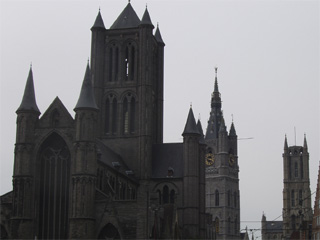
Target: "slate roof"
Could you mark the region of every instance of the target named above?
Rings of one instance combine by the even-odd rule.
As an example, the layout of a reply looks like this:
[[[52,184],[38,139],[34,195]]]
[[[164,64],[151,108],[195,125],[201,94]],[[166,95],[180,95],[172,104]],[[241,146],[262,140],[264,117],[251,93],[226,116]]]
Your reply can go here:
[[[156,38],[157,42],[165,44],[164,43],[159,29],[159,26],[157,26],[157,27],[154,37],[155,35],[155,40]]]
[[[110,28],[111,29],[134,28],[137,27],[141,24],[139,23],[141,23],[139,18],[136,13],[132,7],[130,3],[128,3],[128,4],[118,17],[116,20]]]
[[[168,173],[168,169],[171,168],[175,171],[172,178],[182,178],[183,176],[183,143],[167,143],[165,144],[155,144],[153,145],[152,164],[152,177],[155,178],[167,178]]]
[[[281,232],[282,234],[283,228],[283,221],[266,221],[266,226],[265,224],[266,230],[266,232],[269,233],[279,233]]]
[[[121,173],[124,175],[128,176],[129,178],[134,179],[134,174],[125,163],[120,155],[119,155],[113,151],[108,147],[100,140],[96,140],[98,152],[101,154],[97,161],[99,161],[108,166],[116,171]]]
[[[89,63],[88,62],[87,66],[83,82],[80,94],[78,101],[74,110],[76,110],[80,108],[85,108],[98,109],[97,105],[96,104],[93,89],[91,78],[91,72],[89,67]]]
[[[152,25],[153,28],[153,25],[148,11],[147,8],[146,8],[143,16],[141,22],[141,24],[150,25]]]
[[[101,15],[100,10],[99,11],[93,26],[91,27],[94,28],[103,28],[105,29],[104,23]]]
[[[36,101],[34,87],[33,77],[33,73],[31,67],[30,68],[27,80],[23,97],[20,105],[16,112],[23,111],[34,111],[40,113],[40,112],[37,106]]]
[[[197,127],[194,116],[191,106],[190,108],[187,120],[183,134],[197,134],[201,135],[200,134]]]

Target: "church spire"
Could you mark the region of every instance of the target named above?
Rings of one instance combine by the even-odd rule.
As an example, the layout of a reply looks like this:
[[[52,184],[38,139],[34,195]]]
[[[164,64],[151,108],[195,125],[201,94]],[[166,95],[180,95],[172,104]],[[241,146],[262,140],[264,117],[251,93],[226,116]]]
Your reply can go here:
[[[306,137],[306,134],[304,134],[304,143],[303,147],[306,149],[308,149]]]
[[[32,111],[36,112],[40,114],[40,112],[37,106],[36,101],[34,87],[33,77],[32,66],[30,66],[29,74],[27,80],[24,93],[21,104],[20,105],[16,112],[25,111]]]
[[[285,150],[287,150],[288,149],[287,136],[285,135],[284,149]]]
[[[218,85],[217,76],[217,72],[218,68],[216,66],[215,68],[215,76],[214,91],[215,93],[219,93]]]
[[[80,108],[85,108],[98,109],[97,105],[96,104],[93,90],[91,78],[91,72],[89,66],[89,62],[88,62],[81,90],[80,95],[78,101],[74,110],[76,110]]]

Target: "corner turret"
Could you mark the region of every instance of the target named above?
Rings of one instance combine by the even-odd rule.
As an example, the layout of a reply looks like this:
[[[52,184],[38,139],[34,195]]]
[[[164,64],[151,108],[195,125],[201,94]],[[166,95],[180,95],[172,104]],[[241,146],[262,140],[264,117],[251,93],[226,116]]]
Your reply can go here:
[[[149,27],[153,29],[154,27],[151,20],[147,7],[146,8],[142,18],[140,25],[148,25]]]
[[[24,93],[21,104],[20,105],[16,112],[17,113],[24,111],[31,111],[40,114],[40,112],[37,106],[36,101],[34,87],[33,76],[32,67],[30,66],[29,74],[27,80]]]
[[[105,28],[104,23],[100,12],[100,8],[99,11],[93,26],[92,26],[91,30],[100,28],[104,30],[105,30]]]

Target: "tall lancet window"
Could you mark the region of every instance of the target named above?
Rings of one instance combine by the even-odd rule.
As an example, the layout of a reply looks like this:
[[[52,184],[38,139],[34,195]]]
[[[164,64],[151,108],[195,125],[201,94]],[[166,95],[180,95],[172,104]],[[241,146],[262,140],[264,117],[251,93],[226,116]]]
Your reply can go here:
[[[42,144],[39,156],[40,166],[40,184],[39,207],[38,212],[39,216],[38,235],[39,239],[63,239],[67,238],[68,212],[69,187],[70,167],[70,153],[64,140],[59,135],[54,133]]]
[[[125,81],[134,81],[136,77],[135,78],[136,72],[136,47],[135,47],[133,42],[130,42],[126,45],[124,55],[125,74]]]
[[[123,103],[123,112],[122,116],[123,120],[123,130],[124,134],[133,134],[135,131],[135,126],[136,108],[136,104],[135,99],[130,93],[124,98]]]
[[[105,104],[105,133],[108,135],[112,133],[112,134],[116,134],[117,132],[117,119],[118,109],[117,101],[116,97],[112,94],[110,94],[107,98]]]
[[[107,62],[108,76],[107,74],[108,80],[109,82],[113,82],[118,81],[119,73],[119,47],[115,45],[117,44],[112,44],[109,48],[107,52],[108,56],[107,58]]]

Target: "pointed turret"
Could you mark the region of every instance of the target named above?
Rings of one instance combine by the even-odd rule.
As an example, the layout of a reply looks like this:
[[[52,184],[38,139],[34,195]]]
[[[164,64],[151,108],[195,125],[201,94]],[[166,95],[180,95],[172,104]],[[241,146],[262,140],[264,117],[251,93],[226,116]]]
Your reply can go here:
[[[153,29],[154,27],[151,20],[147,7],[146,8],[141,21],[141,25],[150,25]]]
[[[197,124],[197,128],[199,132],[201,135],[199,142],[199,143],[204,144],[205,144],[204,136],[202,126],[200,119],[198,119]]]
[[[155,35],[155,39],[156,39],[158,43],[160,43],[164,44],[160,31],[159,26],[159,24],[157,24],[157,28],[154,37]]]
[[[99,11],[95,21],[94,24],[91,29],[96,28],[100,28],[105,29],[104,23],[100,12],[100,8]]]
[[[221,119],[219,131],[219,133],[222,132],[226,132],[226,130],[227,132],[226,127],[223,115],[222,114]]]
[[[40,112],[37,106],[36,101],[34,88],[33,75],[32,68],[30,67],[29,73],[26,84],[24,93],[21,104],[20,105],[16,112],[25,111],[32,111],[36,112],[40,114]]]
[[[189,134],[199,134],[200,136],[200,131],[199,133],[195,120],[194,115],[192,109],[192,107],[190,107],[190,108],[187,120],[184,131],[182,135]]]
[[[81,108],[89,108],[98,110],[98,108],[95,101],[94,95],[91,78],[91,72],[89,66],[89,62],[88,62],[84,78],[80,94],[78,101],[74,110],[76,111],[77,110]]]
[[[285,135],[284,149],[286,151],[288,149],[287,136]]]
[[[232,122],[230,129],[229,136],[237,136],[236,133],[235,126],[234,128],[234,123]]]
[[[218,85],[217,76],[217,69],[219,68],[215,67],[215,76],[214,89],[214,93],[219,93]]]
[[[306,134],[304,134],[304,143],[303,148],[308,149],[306,137]]]
[[[129,2],[125,8],[121,13],[113,24],[110,28],[111,29],[133,28],[138,27],[140,24],[140,20],[136,13]]]

